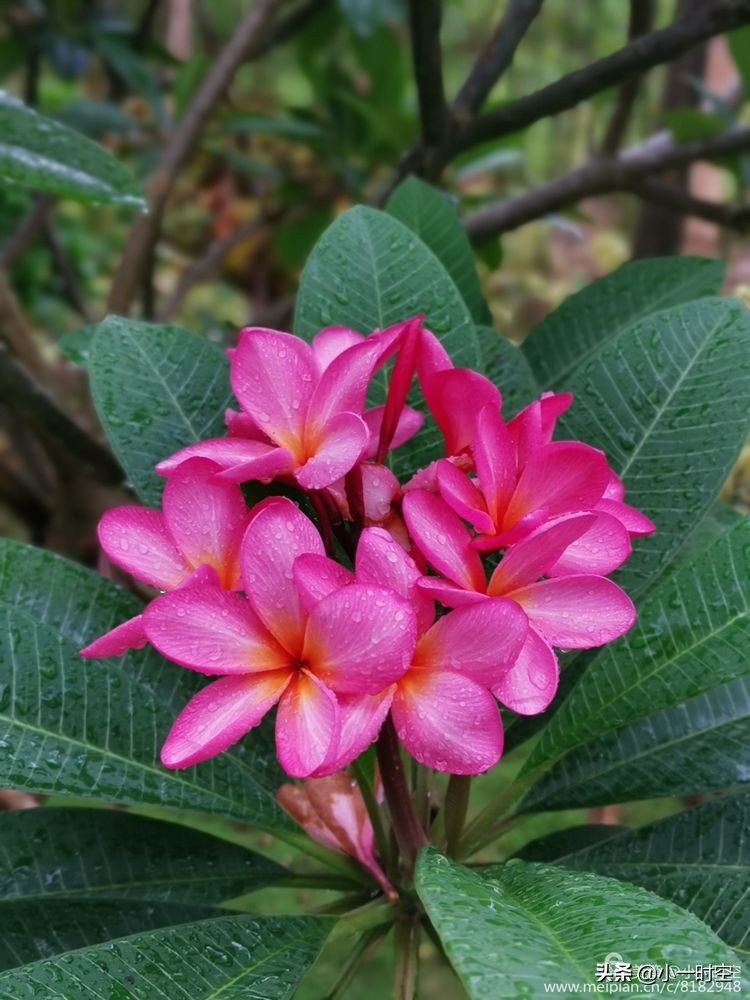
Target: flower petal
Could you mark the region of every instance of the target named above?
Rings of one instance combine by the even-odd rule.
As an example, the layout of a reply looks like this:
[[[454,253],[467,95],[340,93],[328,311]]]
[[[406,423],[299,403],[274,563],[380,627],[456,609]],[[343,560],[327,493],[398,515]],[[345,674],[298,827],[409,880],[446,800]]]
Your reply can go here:
[[[532,628],[530,628],[521,651],[516,661],[502,677],[500,681],[492,686],[493,693],[504,706],[521,715],[533,715],[545,711],[556,693],[559,676],[559,667],[557,658],[547,642]]]
[[[161,763],[169,769],[184,768],[204,761],[224,751],[257,725],[278,700],[289,682],[289,671],[275,671],[251,676],[223,677],[206,686],[190,700],[174,722],[161,751]]]
[[[168,590],[178,586],[191,570],[169,534],[163,514],[159,511],[137,506],[123,506],[108,510],[101,518],[97,531],[100,544],[111,561],[143,582],[162,590]]]
[[[296,481],[305,489],[312,490],[323,489],[342,477],[359,461],[367,447],[369,436],[366,425],[361,417],[353,413],[343,412],[335,415],[322,427],[316,439],[315,452],[295,474]]]
[[[495,385],[482,375],[469,369],[450,368],[436,373],[424,380],[423,390],[427,404],[445,439],[445,450],[447,455],[456,455],[468,448],[473,441],[477,416],[482,407],[489,404],[499,410],[501,403],[500,393]]]
[[[602,511],[597,504],[594,523],[567,547],[562,555],[547,571],[547,575],[556,576],[585,573],[605,576],[621,566],[630,555],[632,550],[629,533],[624,525],[615,517]]]
[[[362,487],[366,519],[371,522],[382,522],[389,516],[394,499],[400,494],[400,484],[394,474],[385,466],[369,462],[361,462],[360,467],[362,478]]]
[[[477,529],[488,532],[494,531],[494,525],[500,525],[516,485],[517,475],[516,452],[507,426],[502,418],[496,405],[482,407],[477,416],[472,448],[478,478],[493,527]]]
[[[486,583],[481,559],[471,543],[471,536],[456,514],[451,510],[442,498],[423,490],[414,490],[405,495],[402,507],[403,514],[411,535],[422,553],[432,566],[451,581],[469,590],[484,592]]]
[[[153,600],[144,611],[144,628],[149,640],[163,655],[185,667],[207,674],[243,674],[274,670],[289,665],[290,658],[261,622],[246,599],[218,588],[207,585],[181,588]]]
[[[364,342],[364,335],[350,328],[339,326],[329,326],[320,330],[311,341],[311,348],[320,373],[322,374],[340,354],[351,347]]]
[[[440,618],[418,641],[413,660],[413,668],[446,670],[470,677],[475,681],[488,687],[497,681],[519,655],[528,630],[528,619],[516,602],[500,598],[490,598],[456,609]]]
[[[265,328],[245,328],[240,333],[238,345],[232,356],[230,378],[233,391],[242,407],[275,443],[288,449],[296,459],[300,461],[306,415],[319,376],[317,366],[310,346],[296,336]]]
[[[412,670],[398,684],[391,711],[398,737],[410,754],[421,763],[440,771],[458,774],[478,774],[492,767],[501,756],[503,743],[502,725],[496,702],[486,689],[467,677],[447,671]]]
[[[415,435],[420,429],[424,422],[424,413],[406,405],[400,413],[393,439],[391,443],[391,449],[397,448]],[[366,456],[373,459],[377,451],[381,428],[385,411],[385,405],[366,410],[363,415],[366,424],[370,435],[370,439]]]
[[[222,586],[228,589],[235,587],[239,579],[239,548],[249,512],[239,487],[234,484],[219,481],[214,477],[219,468],[213,462],[203,459],[192,459],[180,465],[168,478],[165,486],[162,505],[166,525],[179,550],[192,567],[207,565],[215,568]]]
[[[287,450],[270,444],[239,437],[223,437],[203,441],[187,446],[161,462],[155,467],[158,474],[167,476],[189,459],[202,458],[214,462],[222,471],[217,474],[218,478],[237,483],[252,480],[269,480],[289,469],[292,464],[292,457]]]
[[[452,463],[441,459],[437,466],[437,482],[440,495],[458,516],[467,521],[479,532],[494,533],[494,522],[487,512],[487,508],[483,496],[465,473],[460,470]]]
[[[142,648],[148,640],[143,627],[142,615],[137,615],[112,629],[99,637],[80,651],[81,656],[87,658],[99,658],[122,655],[129,650]]]
[[[252,518],[243,538],[240,555],[243,585],[248,598],[258,615],[278,641],[295,657],[301,652],[304,634],[306,615],[293,581],[293,569],[296,558],[304,554],[324,555],[324,546],[316,527],[292,501],[281,497],[267,505]]]
[[[549,644],[567,649],[596,647],[612,641],[625,633],[635,621],[636,614],[631,599],[612,580],[592,575],[561,577],[542,581],[512,592],[509,596],[520,603],[526,612],[533,627]]]
[[[619,520],[631,536],[644,536],[653,533],[656,529],[654,522],[639,510],[620,501],[605,498],[597,503],[596,510],[606,513]]]
[[[308,613],[326,596],[354,582],[354,577],[350,572],[338,563],[326,556],[311,554],[303,554],[294,561],[293,572],[294,583],[304,608]]]
[[[380,357],[381,347],[377,339],[366,339],[360,343],[344,351],[335,358],[322,374],[313,394],[308,411],[308,427],[314,431],[324,427],[332,418],[341,413],[350,413],[361,416],[364,406],[368,385]]]
[[[504,523],[507,528],[529,511],[546,508],[550,517],[593,508],[601,499],[609,478],[609,467],[603,454],[590,446],[577,442],[553,442],[538,449],[532,454],[522,473],[507,510]]]
[[[512,440],[517,451],[519,468],[523,468],[535,450],[551,441],[557,418],[569,408],[573,401],[573,395],[568,392],[557,394],[549,392],[542,394],[541,398],[534,401],[518,413],[507,425]]]
[[[307,671],[303,670],[294,678],[280,700],[276,718],[276,750],[279,761],[286,773],[294,777],[306,777],[324,766],[337,750],[340,729],[339,710],[335,696],[323,683]]]
[[[411,558],[386,530],[372,526],[364,530],[359,539],[355,561],[357,583],[370,584],[390,589],[413,605],[417,618],[418,631],[421,632],[430,626],[434,618],[434,603],[417,585],[422,575]]]
[[[547,575],[550,567],[555,565],[571,544],[597,523],[595,514],[573,514],[541,527],[517,543],[510,546],[493,573],[487,588],[487,593],[493,596],[500,596],[525,585],[533,583],[543,576]]]
[[[310,670],[338,694],[376,694],[402,676],[410,664],[416,639],[416,617],[410,605],[391,591],[367,585],[353,584],[327,596],[312,610],[308,622],[302,659],[309,665]]]
[[[315,772],[315,776],[329,775],[341,770],[354,760],[376,739],[390,708],[395,690],[394,684],[375,695],[337,695],[340,715],[340,734],[336,755],[322,767]]]
[[[433,599],[447,607],[455,608],[482,602],[487,599],[486,594],[471,590],[467,590],[440,577],[423,576],[418,582],[418,588]]]

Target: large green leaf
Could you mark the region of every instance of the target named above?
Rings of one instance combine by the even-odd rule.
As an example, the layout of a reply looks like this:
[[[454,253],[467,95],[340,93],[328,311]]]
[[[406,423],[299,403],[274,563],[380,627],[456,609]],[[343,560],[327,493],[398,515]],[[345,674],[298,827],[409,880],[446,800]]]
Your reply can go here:
[[[481,324],[489,321],[490,315],[482,294],[476,268],[474,253],[465,231],[448,196],[416,177],[409,177],[398,186],[389,199],[386,208],[387,212],[399,220],[420,238],[441,262],[459,290],[475,322]]]
[[[750,952],[750,794],[721,798],[636,830],[629,830],[560,855],[558,862],[566,867],[587,870],[635,883],[674,901],[697,915],[733,948]]]
[[[21,1000],[43,997],[47,1000],[71,1000],[85,997],[94,1000],[192,1000],[244,1000],[255,997],[265,1000],[288,1000],[323,945],[330,924],[318,918],[259,919],[247,916],[226,916],[137,935],[90,948],[84,948],[53,959],[40,961],[0,975],[0,999]]]
[[[112,810],[73,808],[37,809],[0,813],[0,916],[10,903],[66,901],[74,908],[78,901],[97,899],[120,900],[146,900],[211,906],[274,882],[286,872],[281,866],[253,852],[207,834],[169,823]]]
[[[124,590],[84,568],[40,550],[3,540],[0,544],[0,742],[0,783],[33,791],[209,812],[269,828],[292,828],[273,798],[281,777],[267,732],[257,730],[221,756],[184,771],[166,771],[158,762],[158,750],[178,712],[204,680],[162,659],[152,650],[134,651],[123,657],[99,661],[83,661],[78,654],[80,647],[107,629],[139,612],[140,604]]]
[[[627,635],[598,654],[544,730],[525,767],[531,772],[571,751],[575,756],[562,766],[568,771],[590,740],[607,743],[606,734],[610,734],[613,745],[621,746],[617,729],[682,704],[699,695],[750,674],[750,545],[750,517],[745,519],[701,551],[694,560],[675,571],[639,605],[637,622]],[[684,718],[682,729],[688,731],[688,717]]]
[[[653,315],[606,343],[578,369],[568,383],[575,396],[574,406],[560,419],[560,436],[585,440],[603,450],[627,486],[627,500],[650,516],[658,528],[653,536],[634,540],[633,555],[615,578],[633,595],[647,587],[685,541],[689,533],[711,506],[745,439],[750,421],[747,402],[750,397],[750,312],[735,300],[705,299]]]
[[[142,207],[146,206],[135,180],[128,170],[103,147],[61,124],[41,116],[7,93],[0,91],[0,180],[82,201],[105,202]]]
[[[15,900],[0,903],[0,972],[89,945],[97,945],[119,937],[216,916],[219,911],[197,906],[156,903],[139,900],[97,900],[85,899],[72,902],[53,898],[49,900]]]
[[[614,952],[633,965],[668,965],[683,968],[697,964],[737,964],[731,950],[695,916],[636,886],[591,874],[514,860],[481,874],[452,862],[429,849],[421,855],[417,872],[417,889],[426,911],[471,999],[544,997],[547,984],[591,986],[597,983],[595,968]],[[648,995],[635,984],[629,995]]]
[[[566,389],[570,378],[577,367],[590,358],[595,351],[643,318],[655,312],[718,292],[723,280],[724,266],[721,261],[686,257],[669,257],[628,263],[569,297],[534,330],[523,345],[524,352],[544,389]]]
[[[152,470],[157,462],[190,443],[224,433],[224,411],[232,399],[228,379],[228,362],[217,345],[176,326],[153,325],[117,317],[109,317],[101,324],[94,338],[88,365],[92,393],[97,412],[114,451],[142,500],[147,504],[158,505],[164,481]]]
[[[483,356],[482,372],[501,389],[503,413],[506,419],[510,419],[521,409],[541,394],[542,390],[522,350],[491,327],[477,325],[476,332],[479,337]]]

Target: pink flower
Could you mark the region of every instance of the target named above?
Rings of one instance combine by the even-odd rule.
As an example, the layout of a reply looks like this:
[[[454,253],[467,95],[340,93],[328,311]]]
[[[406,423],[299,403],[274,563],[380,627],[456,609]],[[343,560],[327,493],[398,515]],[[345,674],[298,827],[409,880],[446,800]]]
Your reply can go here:
[[[613,582],[599,575],[579,573],[555,577],[551,574],[573,544],[591,530],[599,515],[592,513],[577,513],[555,519],[508,548],[487,584],[481,560],[467,528],[441,498],[426,491],[413,491],[404,498],[404,515],[412,537],[428,561],[442,576],[422,578],[419,587],[451,608],[502,596],[517,603],[525,612],[530,625],[523,647],[513,666],[491,688],[506,706],[521,714],[535,714],[544,710],[554,696],[558,678],[558,662],[551,646],[582,649],[604,645],[625,633],[635,621],[635,610],[628,596]]]
[[[197,455],[210,458],[222,468],[221,478],[234,482],[289,478],[306,490],[320,490],[340,480],[361,458],[374,453],[384,408],[378,408],[363,416],[367,386],[376,368],[383,362],[398,340],[399,327],[367,338],[347,328],[333,327],[321,331],[310,345],[289,334],[262,328],[242,329],[237,347],[230,352],[232,389],[242,408],[241,413],[227,412],[229,437],[206,440],[186,447],[159,464],[156,471],[166,475],[186,459]],[[422,420],[414,410],[404,416],[398,435],[399,442],[416,432]]]
[[[431,599],[417,586],[423,575],[398,543],[383,529],[371,528],[363,530],[357,550],[354,576],[333,561],[317,556],[301,557],[295,565],[295,577],[308,605],[314,605],[328,590],[351,584],[371,584],[388,588],[413,604],[420,634],[408,669],[389,691],[384,691],[371,706],[373,722],[366,728],[377,733],[389,707],[399,739],[417,761],[435,769],[457,774],[478,774],[496,763],[502,752],[503,736],[499,710],[489,688],[501,682],[522,650],[528,627],[526,616],[515,602],[498,597],[450,612],[433,624],[434,610]]]
[[[248,525],[239,554],[244,597],[210,585],[179,589],[154,600],[144,612],[144,625],[149,641],[169,659],[201,673],[223,675],[194,696],[176,719],[162,750],[162,763],[171,768],[185,767],[214,756],[248,733],[276,703],[276,754],[287,773],[298,778],[337,770],[331,764],[346,752],[352,760],[371,742],[370,731],[357,723],[360,713],[369,714],[371,701],[401,676],[411,661],[417,631],[411,605],[391,591],[378,587],[357,585],[331,590],[308,612],[293,575],[295,563],[301,555],[323,556],[323,544],[316,528],[291,501],[280,498],[264,505]]]
[[[307,778],[302,785],[284,784],[278,789],[277,798],[281,806],[314,840],[352,856],[370,873],[390,899],[397,899],[397,894],[375,857],[374,832],[357,782],[342,772],[322,778]]]
[[[142,582],[163,591],[169,591],[206,581],[231,591],[239,585],[239,546],[250,516],[240,489],[235,485],[216,480],[217,466],[206,459],[192,459],[182,464],[168,479],[164,490],[161,511],[138,506],[124,506],[108,510],[99,521],[98,536],[102,548],[112,562]],[[120,655],[130,648],[141,648],[146,641],[141,614],[100,637],[80,652],[84,657],[102,657]]]

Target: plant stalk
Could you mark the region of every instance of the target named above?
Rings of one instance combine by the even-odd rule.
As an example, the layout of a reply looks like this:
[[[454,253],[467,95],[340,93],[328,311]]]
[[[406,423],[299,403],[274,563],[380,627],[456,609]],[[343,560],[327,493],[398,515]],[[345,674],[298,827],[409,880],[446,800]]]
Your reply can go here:
[[[444,806],[444,822],[446,838],[446,848],[449,856],[455,857],[459,848],[468,810],[472,780],[470,775],[451,775],[448,784]]]
[[[396,733],[392,721],[389,716],[382,729],[377,744],[377,756],[386,799],[394,832],[404,866],[407,878],[411,880],[418,853],[421,847],[429,842],[416,814],[406,778]]]
[[[377,851],[380,860],[384,867],[388,866],[389,856],[388,839],[381,812],[380,804],[376,800],[374,792],[363,767],[359,760],[355,760],[351,765],[351,769],[355,777],[373,828]]]
[[[420,928],[420,921],[417,915],[412,914],[403,916],[396,922],[394,1000],[415,1000],[417,993],[419,958]]]

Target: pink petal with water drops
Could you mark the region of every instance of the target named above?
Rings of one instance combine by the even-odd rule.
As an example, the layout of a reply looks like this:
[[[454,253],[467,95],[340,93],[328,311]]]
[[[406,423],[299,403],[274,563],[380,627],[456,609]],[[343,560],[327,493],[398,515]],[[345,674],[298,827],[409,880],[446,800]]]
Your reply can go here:
[[[516,522],[513,527],[496,535],[484,535],[475,537],[472,542],[473,547],[479,551],[486,552],[494,551],[501,548],[507,548],[521,541],[547,521],[548,515],[546,508],[542,508],[525,515]]]
[[[295,474],[296,481],[305,489],[312,490],[323,489],[342,477],[358,462],[367,448],[369,436],[366,426],[361,417],[353,413],[343,412],[331,417],[316,437],[315,452]]]
[[[620,501],[605,498],[597,503],[596,510],[610,515],[618,520],[632,536],[645,536],[653,533],[656,529],[654,522],[639,510]]]
[[[286,449],[246,438],[223,437],[215,439],[210,439],[187,446],[161,462],[155,468],[157,473],[167,476],[188,460],[200,458],[214,462],[221,471],[217,472],[217,477],[231,483],[255,480],[270,480],[288,470],[292,464],[292,457]]]
[[[453,464],[445,460],[440,460],[437,466],[437,484],[441,496],[457,515],[471,524],[478,532],[494,532],[494,523],[488,512],[483,496],[465,473],[461,471]]]
[[[219,754],[244,736],[259,723],[278,700],[289,682],[289,671],[276,671],[259,675],[223,677],[209,684],[192,697],[175,721],[162,748],[161,761],[164,766],[171,769],[183,768],[199,763]]]
[[[261,328],[246,328],[241,331],[238,344],[231,361],[230,381],[235,395],[243,408],[272,440],[286,448],[298,459],[302,441],[304,424],[312,394],[319,377],[316,363],[310,346],[299,338],[282,332]]]
[[[95,640],[80,651],[80,655],[86,658],[97,658],[123,655],[128,650],[142,648],[148,640],[143,627],[142,615],[137,615],[112,629]]]
[[[309,612],[326,596],[354,582],[354,576],[340,564],[325,556],[310,554],[298,556],[294,563],[293,574],[295,586],[305,610]]]
[[[538,529],[508,549],[493,573],[486,591],[491,595],[500,596],[522,586],[533,583],[548,572],[575,541],[596,524],[597,515],[584,513],[569,515]]]
[[[386,530],[374,527],[364,529],[360,537],[356,553],[355,566],[357,581],[391,589],[397,594],[411,603],[417,616],[417,628],[420,633],[430,626],[434,618],[434,604],[427,594],[420,590],[418,583],[422,575],[411,558]]]
[[[183,464],[169,476],[164,490],[162,506],[167,527],[178,548],[191,566],[210,565],[218,572],[222,586],[230,589],[235,587],[239,579],[239,547],[248,517],[248,509],[238,485],[218,481],[214,478],[218,468],[215,463],[202,459],[192,459]]]
[[[543,581],[515,591],[510,596],[519,602],[526,612],[533,628],[551,645],[566,649],[596,647],[612,641],[625,633],[635,621],[636,613],[631,600],[616,584],[605,578],[589,575],[561,577]]]
[[[625,492],[623,481],[610,469],[610,476],[603,495],[604,499],[623,501]]]
[[[547,575],[557,576],[586,573],[590,574],[607,575],[622,565],[631,554],[632,548],[628,531],[618,519],[602,511],[597,504],[594,523],[578,538],[567,547],[562,555],[549,569]]]
[[[244,588],[250,602],[261,619],[282,645],[294,656],[298,656],[302,648],[306,619],[306,613],[293,582],[293,569],[296,558],[304,554],[325,555],[324,546],[316,527],[290,500],[280,497],[267,505],[253,517],[244,535],[240,555],[241,571]]]
[[[456,455],[470,447],[474,436],[477,415],[484,405],[490,405],[498,409],[501,404],[500,392],[494,384],[478,373],[468,369],[453,368],[436,373],[425,382],[424,393],[427,404],[444,437],[446,455]]]
[[[600,500],[609,479],[609,468],[603,454],[587,445],[577,442],[553,442],[538,449],[533,453],[521,475],[506,513],[505,523],[508,527],[528,512],[544,507],[551,518],[571,512],[591,509]]]
[[[400,494],[400,484],[394,474],[385,466],[368,462],[362,462],[359,466],[362,478],[362,487],[366,520],[370,522],[382,522],[389,516],[393,502]]]
[[[144,628],[150,642],[164,655],[183,666],[207,674],[238,674],[274,670],[290,665],[290,658],[261,622],[246,599],[216,587],[204,586],[181,588],[153,600],[143,613]]]
[[[549,645],[533,628],[529,628],[526,639],[519,655],[515,662],[492,687],[493,693],[504,706],[521,715],[533,715],[544,711],[550,704],[556,692],[559,678],[559,667],[557,658]]]
[[[315,606],[309,617],[302,659],[316,675],[338,694],[376,694],[400,678],[410,664],[416,639],[416,624],[414,612],[409,604],[391,591],[369,585],[353,584],[327,596]]]
[[[568,392],[556,394],[549,392],[542,394],[540,399],[534,401],[518,413],[508,424],[508,429],[518,455],[519,468],[523,468],[535,450],[551,441],[557,418],[571,406],[574,396]]]
[[[101,547],[113,563],[143,582],[162,590],[168,590],[178,586],[191,570],[176,546],[167,528],[163,514],[159,511],[137,506],[122,506],[106,511],[99,522],[97,531]]]
[[[315,776],[332,774],[344,768],[359,756],[377,737],[390,708],[395,690],[395,684],[375,695],[337,695],[340,717],[340,735],[336,754],[326,765],[315,772]]]
[[[324,372],[338,356],[351,347],[364,342],[365,336],[347,327],[337,326],[330,326],[320,330],[312,340],[311,347],[320,375]]]
[[[442,578],[425,576],[418,581],[418,588],[432,599],[447,607],[455,608],[477,603],[486,600],[486,593],[477,591],[468,590]]]
[[[403,745],[416,760],[439,771],[457,774],[478,774],[492,767],[501,756],[503,744],[502,724],[495,699],[486,689],[469,678],[456,673],[438,670],[411,670],[399,684],[391,708],[391,713],[398,736]]]
[[[480,557],[472,545],[471,535],[458,517],[440,497],[422,490],[414,490],[405,495],[402,507],[404,518],[414,541],[424,556],[432,566],[451,581],[468,590],[484,592],[486,580]]]
[[[380,348],[377,340],[366,340],[346,350],[333,360],[323,373],[315,389],[310,403],[308,415],[308,426],[314,432],[324,426],[337,414],[345,412],[361,415],[364,408],[365,398],[368,386],[380,354]]]
[[[447,670],[467,676],[478,683],[489,687],[497,681],[519,655],[528,631],[528,618],[514,601],[498,598],[491,598],[452,611],[440,618],[418,641],[413,660],[413,668],[429,668]]]
[[[508,429],[499,412],[498,407],[493,404],[482,408],[477,416],[472,448],[478,479],[493,526],[481,530],[494,533],[494,525],[499,526],[516,484],[517,469],[516,454]]]
[[[399,417],[394,436],[391,445],[391,449],[395,449],[415,435],[420,429],[424,422],[424,413],[405,405]],[[385,409],[384,405],[364,411],[363,417],[370,433],[370,439],[366,455],[367,458],[374,458],[377,448]]]
[[[270,445],[272,444],[269,438],[265,435],[260,426],[249,414],[243,411],[236,411],[228,407],[225,411],[225,421],[227,428],[227,432],[230,436],[250,439]]]
[[[337,750],[340,728],[339,710],[334,694],[317,678],[304,669],[292,681],[280,700],[276,718],[276,750],[279,761],[286,773],[294,777],[306,777],[324,766]]]

